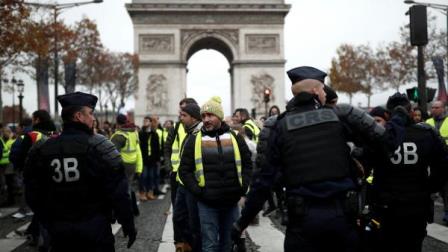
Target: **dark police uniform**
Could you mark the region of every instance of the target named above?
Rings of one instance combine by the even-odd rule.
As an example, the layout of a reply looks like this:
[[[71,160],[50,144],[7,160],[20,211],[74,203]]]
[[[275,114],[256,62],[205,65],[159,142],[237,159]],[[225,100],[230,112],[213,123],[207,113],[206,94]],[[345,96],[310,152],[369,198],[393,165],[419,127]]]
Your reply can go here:
[[[448,158],[448,153],[443,140],[437,130],[424,123],[415,124],[411,118],[407,117],[403,124],[405,132],[400,140],[400,144],[391,159],[384,159],[376,165],[373,183],[374,209],[381,223],[380,234],[380,246],[384,246],[380,251],[421,251],[422,243],[426,233],[426,225],[428,220],[432,219],[431,205],[433,204],[429,194],[439,191],[447,178]],[[405,95],[397,93],[388,99],[388,109],[392,110],[399,105],[410,106],[409,101]]]
[[[111,230],[111,221],[113,215],[123,227],[123,232],[127,235],[135,237],[135,230],[128,185],[119,153],[113,144],[102,135],[95,135],[91,129],[83,123],[75,122],[64,122],[64,129],[60,136],[52,138],[41,144],[37,143],[31,150],[25,166],[26,199],[34,212],[48,231],[51,237],[51,251],[114,251],[114,237]],[[70,106],[86,106],[94,108],[97,100],[95,96],[77,92],[57,97],[63,108]]]
[[[350,151],[346,142],[350,139],[347,131],[346,124],[366,135],[367,139],[378,141],[382,140],[385,129],[376,124],[373,119],[364,112],[347,105],[334,109],[322,108],[315,95],[303,91],[293,98],[288,105],[285,113],[279,116],[276,124],[270,133],[266,155],[267,161],[261,168],[260,174],[253,182],[241,217],[235,225],[235,229],[244,229],[262,207],[276,178],[280,172],[286,188],[289,220],[287,227],[284,247],[286,251],[356,251],[358,246],[357,241],[357,236],[353,221],[349,217],[353,212],[352,208],[346,206],[349,201],[345,199],[349,192],[355,188],[350,169]],[[314,68],[308,67],[302,67],[291,70],[288,74],[293,83],[305,79],[315,79],[322,82],[326,74]]]

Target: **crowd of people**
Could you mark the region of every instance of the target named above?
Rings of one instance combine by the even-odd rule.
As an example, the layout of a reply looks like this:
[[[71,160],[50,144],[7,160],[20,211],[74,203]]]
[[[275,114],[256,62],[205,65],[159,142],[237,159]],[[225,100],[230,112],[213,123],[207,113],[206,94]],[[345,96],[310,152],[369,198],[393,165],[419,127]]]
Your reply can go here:
[[[31,119],[24,119],[14,132],[6,126],[1,127],[0,172],[4,207],[20,203],[20,211],[13,216],[17,218],[33,215],[32,221],[25,233],[44,251],[79,251],[83,249],[99,251],[114,251],[114,240],[109,223],[119,222],[131,248],[137,236],[134,220],[140,214],[138,203],[153,201],[162,193],[161,184],[168,183],[173,207],[174,252],[205,252],[246,251],[245,228],[256,221],[259,211],[265,208],[265,217],[276,211],[282,214],[282,223],[287,226],[284,251],[420,251],[426,232],[426,224],[432,221],[434,193],[440,193],[445,205],[444,221],[448,223],[448,127],[443,101],[434,101],[431,107],[431,117],[410,102],[406,95],[398,93],[390,97],[385,107],[376,107],[367,111],[338,103],[338,95],[325,82],[326,73],[312,67],[299,67],[288,71],[293,97],[282,112],[279,106],[271,106],[268,117],[254,120],[246,108],[237,108],[230,117],[225,118],[220,97],[214,96],[200,106],[194,98],[184,98],[179,103],[179,119],[175,122],[168,120],[161,125],[157,115],[145,116],[141,128],[121,114],[116,117],[115,124],[104,122],[100,125],[93,115],[98,97],[79,92],[59,96],[63,126],[59,133],[48,112],[41,110],[34,111]]]

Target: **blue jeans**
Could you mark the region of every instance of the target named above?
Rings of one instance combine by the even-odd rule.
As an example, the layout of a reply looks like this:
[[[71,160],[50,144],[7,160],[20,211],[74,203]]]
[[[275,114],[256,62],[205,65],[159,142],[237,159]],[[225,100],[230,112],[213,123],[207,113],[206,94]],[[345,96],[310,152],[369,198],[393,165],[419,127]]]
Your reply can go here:
[[[146,192],[159,189],[158,188],[158,165],[156,164],[148,164],[150,165],[145,165],[142,173],[140,177],[140,186],[139,190],[143,192]]]
[[[239,209],[236,202],[233,206],[227,207],[212,207],[205,204],[201,202],[198,202],[198,209],[200,221],[201,228],[202,242],[202,252],[227,252],[231,250],[232,241],[230,235],[232,226],[234,222],[238,219],[239,215]]]
[[[201,252],[201,236],[200,225],[196,200],[194,197],[183,185],[179,184],[177,188],[177,196],[175,202],[173,205],[173,215],[174,237],[175,242],[188,242],[192,247],[193,251],[197,252]]]

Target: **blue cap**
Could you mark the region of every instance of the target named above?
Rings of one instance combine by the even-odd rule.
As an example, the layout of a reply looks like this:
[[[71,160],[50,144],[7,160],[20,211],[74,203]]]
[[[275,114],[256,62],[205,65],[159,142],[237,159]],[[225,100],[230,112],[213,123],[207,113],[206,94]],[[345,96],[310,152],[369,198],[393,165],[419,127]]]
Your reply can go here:
[[[323,83],[324,83],[325,78],[327,75],[326,73],[320,70],[313,67],[307,66],[302,66],[289,70],[287,73],[293,85],[294,83],[307,79],[312,79],[317,80]]]
[[[73,93],[70,93],[62,95],[57,96],[57,101],[61,104],[62,108],[73,106],[86,106],[91,108],[94,109],[96,105],[98,98],[94,95],[89,94],[81,92],[77,92]]]

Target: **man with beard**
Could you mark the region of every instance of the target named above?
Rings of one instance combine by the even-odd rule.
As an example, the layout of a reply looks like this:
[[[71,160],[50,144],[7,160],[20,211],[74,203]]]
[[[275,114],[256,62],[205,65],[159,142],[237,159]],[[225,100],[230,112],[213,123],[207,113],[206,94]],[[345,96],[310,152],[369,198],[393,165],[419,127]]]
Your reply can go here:
[[[252,167],[251,154],[244,140],[240,135],[236,135],[223,120],[224,116],[220,97],[213,97],[201,107],[203,127],[194,137],[188,137],[184,147],[179,171],[181,180],[187,189],[194,195],[198,202],[198,209],[201,229],[202,243],[202,251],[206,252],[231,251],[231,240],[230,233],[232,224],[239,216],[238,200],[247,192]]]

